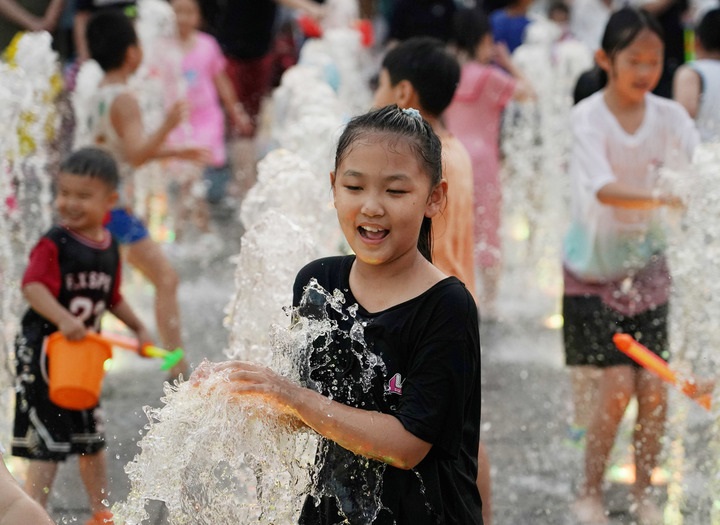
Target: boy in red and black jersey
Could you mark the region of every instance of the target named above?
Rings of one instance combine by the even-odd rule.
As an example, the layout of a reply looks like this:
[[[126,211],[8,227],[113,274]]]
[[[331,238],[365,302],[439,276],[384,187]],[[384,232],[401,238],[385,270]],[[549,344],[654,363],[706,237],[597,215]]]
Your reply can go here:
[[[146,329],[120,294],[121,262],[118,245],[103,225],[104,219],[117,200],[118,169],[111,155],[97,148],[84,148],[73,153],[62,163],[57,181],[57,193],[55,203],[61,222],[46,233],[33,249],[22,282],[23,293],[30,307],[22,319],[22,330],[16,342],[17,394],[12,454],[30,459],[25,489],[32,497],[45,506],[58,464],[71,454],[80,454],[80,467],[94,516],[87,524],[111,523],[112,515],[101,502],[108,497],[104,450],[105,443],[99,407],[78,411],[61,408],[50,401],[47,380],[47,359],[44,349],[45,337],[58,330],[70,341],[84,338],[88,330],[99,331],[102,315],[109,310],[135,332],[140,342],[150,342],[150,337]]]

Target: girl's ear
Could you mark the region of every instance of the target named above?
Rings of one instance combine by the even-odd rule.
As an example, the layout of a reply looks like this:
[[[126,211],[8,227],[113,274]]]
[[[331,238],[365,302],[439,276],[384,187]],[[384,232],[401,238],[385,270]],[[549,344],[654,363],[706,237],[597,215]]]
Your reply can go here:
[[[611,69],[611,59],[603,49],[598,49],[595,53],[594,57],[596,62],[600,68],[609,73]]]
[[[331,171],[329,175],[330,175],[331,190],[333,195],[333,199],[335,198],[336,190],[335,185],[336,175],[335,171]]]
[[[445,178],[443,178],[440,183],[434,187],[428,198],[425,213],[425,217],[432,218],[443,210],[446,202],[448,184]]]

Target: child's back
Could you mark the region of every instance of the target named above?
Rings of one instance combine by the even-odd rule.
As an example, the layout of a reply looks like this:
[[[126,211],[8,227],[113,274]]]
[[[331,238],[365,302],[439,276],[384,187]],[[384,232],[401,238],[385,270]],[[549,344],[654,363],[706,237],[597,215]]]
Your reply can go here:
[[[437,134],[441,137],[443,157],[443,177],[448,181],[447,204],[441,215],[434,220],[433,263],[445,273],[458,277],[474,296],[475,292],[473,225],[474,195],[473,170],[469,154],[458,138],[446,132]]]
[[[720,139],[720,9],[713,9],[706,13],[696,28],[696,49],[698,59],[679,68],[675,75],[673,85],[673,97],[682,104],[695,120],[703,142],[708,142]]]

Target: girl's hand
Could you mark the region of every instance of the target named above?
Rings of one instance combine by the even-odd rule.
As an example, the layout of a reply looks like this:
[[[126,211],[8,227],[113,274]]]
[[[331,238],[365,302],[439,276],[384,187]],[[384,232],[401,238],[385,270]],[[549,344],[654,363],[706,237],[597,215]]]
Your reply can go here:
[[[494,44],[493,51],[493,61],[499,66],[508,71],[512,69],[511,55],[508,46],[503,42],[499,42]]]
[[[238,102],[238,103],[234,105],[229,116],[236,131],[243,136],[252,136],[254,129],[254,124],[252,119],[245,110],[242,104]]]
[[[58,328],[68,341],[77,341],[82,339],[86,336],[87,330],[84,324],[79,318],[69,315],[58,324]]]
[[[225,387],[230,394],[237,395],[255,395],[276,406],[282,414],[294,415],[293,401],[296,397],[297,392],[300,387],[266,367],[243,361],[230,361],[210,366],[211,373],[219,373],[226,377],[228,382]],[[202,377],[207,371],[203,370],[197,375]],[[204,368],[204,362],[199,368]]]
[[[211,159],[211,153],[209,149],[205,147],[189,146],[176,149],[173,153],[173,156],[180,159],[201,164],[208,164]]]
[[[169,129],[173,129],[182,122],[187,119],[189,112],[189,106],[186,100],[179,100],[172,104],[172,105],[169,109],[165,118],[164,125]]]
[[[673,195],[664,195],[659,198],[661,204],[673,208],[684,208],[684,204],[681,198]]]

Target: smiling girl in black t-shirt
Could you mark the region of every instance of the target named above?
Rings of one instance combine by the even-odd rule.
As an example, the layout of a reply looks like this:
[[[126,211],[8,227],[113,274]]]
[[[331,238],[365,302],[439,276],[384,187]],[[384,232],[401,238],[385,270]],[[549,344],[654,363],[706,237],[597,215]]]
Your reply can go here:
[[[229,362],[211,367],[228,373],[232,393],[262,396],[268,403],[316,431],[321,437],[311,492],[303,508],[299,523],[318,525],[346,522],[354,524],[482,524],[481,500],[475,483],[480,421],[480,354],[477,310],[471,294],[457,278],[446,276],[430,262],[431,219],[444,208],[447,184],[442,177],[440,141],[417,111],[389,106],[352,119],[339,140],[331,183],[340,226],[355,255],[317,260],[299,272],[293,291],[296,317],[326,316],[333,328],[329,336],[313,343],[300,386],[264,367],[244,362]],[[344,302],[326,302],[325,295],[343,294]]]

